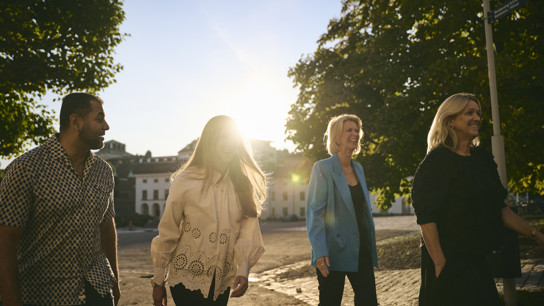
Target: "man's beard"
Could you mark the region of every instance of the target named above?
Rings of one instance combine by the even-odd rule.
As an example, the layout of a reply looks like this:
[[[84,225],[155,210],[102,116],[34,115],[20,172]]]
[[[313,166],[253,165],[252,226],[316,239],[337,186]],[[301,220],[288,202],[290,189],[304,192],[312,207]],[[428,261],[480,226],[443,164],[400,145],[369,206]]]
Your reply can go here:
[[[95,135],[97,134],[91,132],[84,129],[79,134],[80,137],[83,141],[91,150],[96,150],[101,149],[105,146],[104,145],[103,141],[99,138],[101,135]]]

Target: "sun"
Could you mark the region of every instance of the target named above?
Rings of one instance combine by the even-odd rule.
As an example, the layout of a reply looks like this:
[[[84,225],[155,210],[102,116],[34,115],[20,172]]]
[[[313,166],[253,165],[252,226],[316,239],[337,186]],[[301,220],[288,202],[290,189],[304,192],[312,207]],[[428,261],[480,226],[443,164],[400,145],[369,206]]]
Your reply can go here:
[[[283,147],[285,137],[284,133],[285,129],[285,120],[289,106],[289,99],[287,94],[282,92],[273,84],[261,82],[256,80],[249,83],[227,99],[223,101],[224,105],[229,105],[225,113],[235,119],[242,134],[249,138],[254,139],[265,140],[273,142],[276,146]]]

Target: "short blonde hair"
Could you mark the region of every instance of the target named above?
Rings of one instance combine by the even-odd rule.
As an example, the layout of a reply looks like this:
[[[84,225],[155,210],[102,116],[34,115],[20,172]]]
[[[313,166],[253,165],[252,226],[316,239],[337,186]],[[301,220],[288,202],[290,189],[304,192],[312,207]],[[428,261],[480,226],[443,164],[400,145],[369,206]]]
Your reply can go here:
[[[360,141],[363,136],[362,123],[361,119],[357,116],[352,114],[343,114],[331,118],[328,124],[327,130],[324,136],[324,140],[326,148],[328,152],[331,156],[339,151],[339,147],[338,140],[343,131],[344,123],[347,121],[351,121],[357,124],[359,131],[359,141],[356,150],[354,150],[353,154],[358,154],[361,150],[361,146]]]
[[[458,145],[458,138],[453,128],[448,123],[464,110],[467,105],[470,101],[476,102],[481,110],[481,105],[477,98],[473,94],[467,93],[457,93],[444,100],[438,109],[428,134],[427,141],[428,144],[427,153],[440,146],[444,146],[453,151]],[[480,142],[478,136],[472,140],[472,146],[478,146]]]

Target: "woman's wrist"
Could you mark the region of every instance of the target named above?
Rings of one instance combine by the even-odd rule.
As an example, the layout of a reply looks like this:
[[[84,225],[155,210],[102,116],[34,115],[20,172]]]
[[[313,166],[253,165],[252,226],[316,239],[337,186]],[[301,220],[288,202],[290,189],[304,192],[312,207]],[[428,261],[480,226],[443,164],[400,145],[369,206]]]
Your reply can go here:
[[[531,225],[531,230],[530,237],[534,239],[536,239],[536,236],[538,231],[536,227],[532,227]]]

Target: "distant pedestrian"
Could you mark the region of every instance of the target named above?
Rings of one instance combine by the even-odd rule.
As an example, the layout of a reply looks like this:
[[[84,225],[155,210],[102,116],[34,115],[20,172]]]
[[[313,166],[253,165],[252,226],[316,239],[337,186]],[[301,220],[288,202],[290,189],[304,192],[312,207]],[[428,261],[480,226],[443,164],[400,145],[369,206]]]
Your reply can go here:
[[[187,164],[175,172],[164,212],[159,225],[159,235],[152,240],[151,251],[155,272],[152,280],[154,305],[166,305],[166,293],[165,284],[167,280],[174,302],[178,305],[226,305],[229,299],[229,291],[233,289],[231,297],[239,297],[244,295],[248,287],[248,277],[250,268],[255,265],[264,252],[264,247],[258,221],[262,203],[266,195],[265,177],[254,160],[233,119],[226,116],[216,116],[207,123],[192,155]],[[167,269],[169,275],[165,281]]]
[[[60,114],[60,133],[54,135],[44,144],[27,152],[8,165],[0,186],[0,294],[4,305],[110,305],[117,304],[120,296],[118,280],[117,251],[117,239],[114,218],[113,196],[114,184],[112,168],[89,150],[103,148],[105,131],[109,129],[103,108],[103,102],[99,97],[84,93],[72,93],[63,98]]]
[[[498,243],[501,226],[504,225],[522,234],[533,237],[540,245],[544,245],[544,235],[533,228],[505,205],[507,190],[502,186],[493,157],[479,147],[479,133],[481,110],[480,103],[473,94],[459,93],[449,97],[440,105],[428,134],[428,142],[427,155],[418,167],[413,183],[412,194],[413,203],[424,242],[422,247],[420,305],[501,305],[495,284],[486,261],[486,256]]]
[[[326,134],[326,147],[331,157],[315,163],[312,170],[308,191],[306,219],[307,231],[312,250],[312,265],[315,266],[319,285],[319,297],[320,305],[341,305],[346,275],[350,281],[355,294],[354,301],[355,305],[377,305],[376,288],[373,268],[377,263],[375,232],[369,196],[362,166],[351,158],[360,151],[363,133],[361,119],[355,115],[345,114],[330,119]]]

